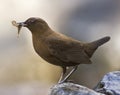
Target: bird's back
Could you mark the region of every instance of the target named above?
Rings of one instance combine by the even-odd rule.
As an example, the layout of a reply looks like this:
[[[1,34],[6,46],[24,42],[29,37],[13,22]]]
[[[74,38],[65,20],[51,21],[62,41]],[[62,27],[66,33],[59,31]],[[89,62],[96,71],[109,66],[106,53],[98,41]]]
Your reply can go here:
[[[46,37],[45,43],[48,48],[48,50],[50,54],[51,56],[52,54],[52,57],[56,58],[63,63],[61,65],[65,64],[63,65],[67,66],[72,66],[84,63],[84,64],[88,64],[92,62],[90,61],[89,57],[86,54],[83,49],[83,45],[85,45],[79,41],[73,39],[62,34],[57,32],[52,32],[54,33]]]
[[[43,59],[52,64],[62,66],[73,66],[81,64],[90,64],[91,62],[90,58],[91,58],[92,55],[98,47],[99,46],[103,44],[109,40],[108,38],[103,38],[99,40],[95,41],[91,43],[83,43],[77,40],[75,40],[60,33],[56,32],[55,32],[51,30],[49,34],[49,32],[43,35],[39,36],[33,36],[33,43],[35,50]]]

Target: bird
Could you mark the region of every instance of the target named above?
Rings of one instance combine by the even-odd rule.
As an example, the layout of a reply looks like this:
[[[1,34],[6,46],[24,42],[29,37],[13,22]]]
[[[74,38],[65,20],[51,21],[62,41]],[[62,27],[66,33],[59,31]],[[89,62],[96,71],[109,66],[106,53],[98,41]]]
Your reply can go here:
[[[51,64],[56,65],[61,67],[63,71],[62,72],[58,82],[59,83],[67,82],[68,78],[75,72],[80,64],[90,64],[92,63],[90,59],[98,47],[102,45],[110,40],[110,37],[108,36],[106,36],[100,39],[90,42],[82,42],[71,37],[69,37],[59,32],[55,32],[55,31],[51,29],[47,22],[41,18],[37,17],[31,17],[24,21],[25,22],[20,22],[12,21],[12,24],[18,28],[18,34],[19,34],[22,27],[24,27],[28,28],[29,32],[30,30],[32,35],[32,40],[34,49],[39,56],[46,61]],[[72,67],[72,70],[64,77],[62,77],[66,74],[67,68],[70,68],[68,67]]]

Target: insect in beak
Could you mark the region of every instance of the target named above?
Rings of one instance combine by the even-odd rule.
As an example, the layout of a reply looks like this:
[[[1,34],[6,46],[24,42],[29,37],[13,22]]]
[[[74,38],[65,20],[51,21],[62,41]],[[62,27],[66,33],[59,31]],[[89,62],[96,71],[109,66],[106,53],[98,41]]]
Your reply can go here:
[[[12,21],[12,25],[18,28],[18,36],[19,36],[21,28],[24,27],[26,27],[28,25],[23,22],[21,22],[17,23],[16,21]]]

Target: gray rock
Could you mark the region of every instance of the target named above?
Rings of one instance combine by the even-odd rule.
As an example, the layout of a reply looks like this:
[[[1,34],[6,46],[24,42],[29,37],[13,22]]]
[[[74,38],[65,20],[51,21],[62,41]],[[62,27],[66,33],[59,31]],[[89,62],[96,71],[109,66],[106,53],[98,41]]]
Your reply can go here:
[[[49,95],[103,95],[105,94],[101,94],[94,91],[88,88],[77,84],[71,83],[61,83],[63,84],[58,84],[52,87]]]
[[[95,89],[98,93],[99,92],[109,95],[120,95],[120,71],[113,71],[115,72],[111,72],[105,75],[101,81],[100,81],[98,85]]]
[[[95,88],[94,90],[88,88],[80,85],[68,82],[67,83],[57,84],[51,88],[50,94],[48,95],[120,95],[120,71],[112,71],[114,72],[110,72],[106,74],[103,78],[98,84]]]

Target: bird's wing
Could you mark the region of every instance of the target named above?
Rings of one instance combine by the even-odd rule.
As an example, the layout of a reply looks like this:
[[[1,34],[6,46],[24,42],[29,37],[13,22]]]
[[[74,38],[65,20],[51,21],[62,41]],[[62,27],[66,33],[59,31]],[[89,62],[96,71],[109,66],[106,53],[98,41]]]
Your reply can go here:
[[[83,64],[87,64],[91,63],[91,62],[89,58],[87,55],[84,51],[82,46],[77,42],[73,41],[69,41],[57,39],[51,39],[53,40],[49,40],[48,43],[49,50],[51,55],[56,57],[62,61],[65,62],[70,62],[78,64],[85,63]]]

